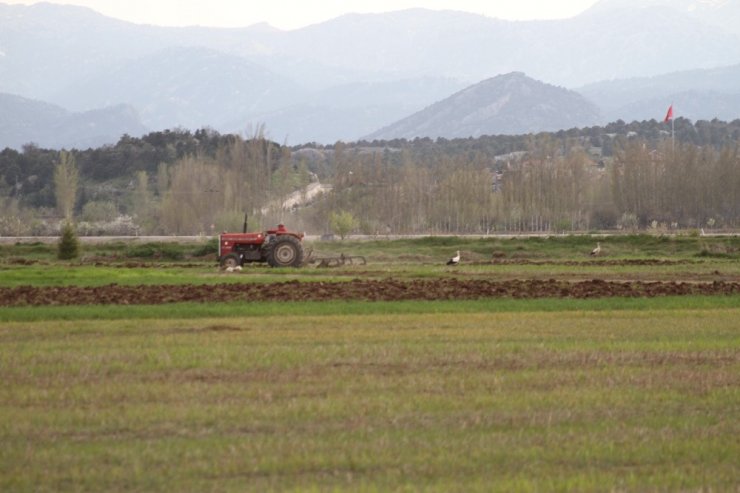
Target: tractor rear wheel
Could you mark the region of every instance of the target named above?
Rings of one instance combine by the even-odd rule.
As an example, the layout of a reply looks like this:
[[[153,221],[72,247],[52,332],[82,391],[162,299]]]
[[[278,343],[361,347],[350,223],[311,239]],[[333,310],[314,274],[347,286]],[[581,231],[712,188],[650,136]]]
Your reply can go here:
[[[221,269],[226,269],[230,267],[233,269],[241,264],[238,254],[231,253],[223,257],[220,262]]]
[[[304,257],[304,252],[302,244],[297,238],[289,235],[283,235],[277,237],[269,243],[266,254],[266,258],[269,265],[273,267],[298,267],[302,265]]]

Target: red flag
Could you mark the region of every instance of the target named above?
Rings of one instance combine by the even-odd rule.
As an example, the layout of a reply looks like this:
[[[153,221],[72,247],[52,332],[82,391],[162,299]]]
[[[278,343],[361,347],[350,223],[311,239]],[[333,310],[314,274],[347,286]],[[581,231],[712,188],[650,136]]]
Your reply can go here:
[[[673,119],[673,105],[671,104],[668,109],[664,121],[666,123],[671,120]]]

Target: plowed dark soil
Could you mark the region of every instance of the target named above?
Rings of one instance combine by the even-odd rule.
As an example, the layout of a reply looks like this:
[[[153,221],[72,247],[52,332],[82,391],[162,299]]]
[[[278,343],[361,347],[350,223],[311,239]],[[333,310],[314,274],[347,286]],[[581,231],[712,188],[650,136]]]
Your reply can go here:
[[[662,259],[604,259],[570,260],[512,258],[508,259],[500,258],[496,258],[486,261],[466,261],[464,265],[554,265],[587,267],[592,266],[661,266],[699,264],[704,262],[700,259],[682,259],[678,260]],[[201,262],[167,262],[128,260],[123,260],[118,258],[100,257],[90,257],[79,261],[75,265],[124,268],[146,268],[159,269],[175,267],[180,268],[201,268],[216,265],[215,259],[207,259],[203,258]],[[50,265],[50,262],[16,257],[11,257],[0,262],[12,265]],[[399,255],[395,260],[412,260],[419,261],[419,256]],[[440,262],[425,262],[429,265],[435,265]]]
[[[619,282],[596,280],[573,282],[554,280],[523,280],[501,281],[447,279],[400,281],[394,280],[355,280],[347,282],[290,282],[267,284],[170,285],[150,286],[132,286],[110,285],[98,287],[30,287],[0,288],[0,306],[33,305],[133,304],[159,304],[181,302],[282,301],[366,300],[375,301],[416,300],[459,300],[489,298],[558,298],[647,297],[675,295],[721,295],[740,294],[740,283],[716,281],[710,283],[690,282]]]
[[[543,260],[521,259],[492,259],[491,261],[483,262],[472,262],[477,265],[552,265],[575,266],[662,266],[703,263],[701,260],[685,259],[678,260],[660,259],[598,259],[578,261],[579,260]]]

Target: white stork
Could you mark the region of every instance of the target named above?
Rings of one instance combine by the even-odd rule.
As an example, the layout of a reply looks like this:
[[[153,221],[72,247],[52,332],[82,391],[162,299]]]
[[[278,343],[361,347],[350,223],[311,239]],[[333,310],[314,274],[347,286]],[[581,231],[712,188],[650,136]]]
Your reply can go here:
[[[456,253],[456,255],[448,260],[446,265],[456,265],[459,263],[460,259],[460,252],[459,249]]]
[[[601,251],[600,242],[597,242],[597,246],[591,251],[590,255],[593,256],[597,256],[599,255]]]

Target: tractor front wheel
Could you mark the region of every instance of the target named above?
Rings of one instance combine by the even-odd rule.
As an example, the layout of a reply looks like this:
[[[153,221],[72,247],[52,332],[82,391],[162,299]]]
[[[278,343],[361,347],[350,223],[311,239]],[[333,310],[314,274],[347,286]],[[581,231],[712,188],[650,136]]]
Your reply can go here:
[[[302,265],[304,257],[304,252],[302,244],[297,238],[287,235],[279,236],[269,243],[266,256],[268,264],[273,267],[298,267]]]
[[[231,253],[223,257],[220,262],[221,269],[226,269],[230,267],[233,269],[241,264],[238,254]]]

